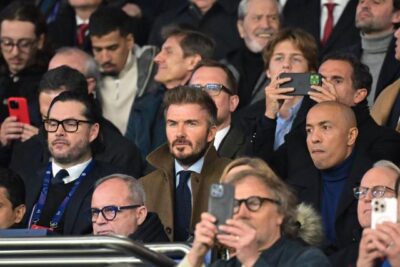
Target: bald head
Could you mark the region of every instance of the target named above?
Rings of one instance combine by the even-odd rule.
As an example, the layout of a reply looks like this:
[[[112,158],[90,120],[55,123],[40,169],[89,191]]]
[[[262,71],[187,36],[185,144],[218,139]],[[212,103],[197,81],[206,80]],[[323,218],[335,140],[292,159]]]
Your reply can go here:
[[[306,127],[307,137],[307,146],[311,157],[316,167],[321,170],[331,168],[339,165],[346,160],[353,150],[358,132],[356,120],[354,113],[348,106],[337,102],[322,102],[310,109],[307,115]]]

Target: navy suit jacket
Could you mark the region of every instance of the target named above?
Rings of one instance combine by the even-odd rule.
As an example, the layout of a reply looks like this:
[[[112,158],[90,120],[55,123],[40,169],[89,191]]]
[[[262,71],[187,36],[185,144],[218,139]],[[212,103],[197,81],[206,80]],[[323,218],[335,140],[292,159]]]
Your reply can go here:
[[[119,172],[117,171],[119,170],[106,163],[95,160],[93,168],[83,180],[69,202],[64,214],[64,222],[63,235],[80,235],[92,233],[92,225],[89,212],[91,205],[91,199],[95,183],[99,178]],[[35,173],[23,177],[25,183],[26,193],[26,202],[27,210],[26,217],[26,222],[28,222],[30,216],[34,205],[35,205],[38,200],[41,190],[45,173],[47,166],[44,166]]]

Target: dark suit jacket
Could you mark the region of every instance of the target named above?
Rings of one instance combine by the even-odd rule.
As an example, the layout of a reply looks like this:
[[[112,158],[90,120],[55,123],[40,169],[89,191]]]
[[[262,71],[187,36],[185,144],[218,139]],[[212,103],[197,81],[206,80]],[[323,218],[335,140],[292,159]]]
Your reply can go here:
[[[115,165],[121,172],[128,174],[136,178],[141,177],[143,170],[143,164],[139,150],[136,146],[123,137],[115,127],[108,121],[104,119],[101,124],[102,133],[104,146],[98,152],[93,155],[95,159]],[[22,176],[29,175],[48,162],[49,162],[50,156],[44,136],[43,129],[41,129],[40,134],[22,143],[15,143],[14,148],[13,146],[9,167],[18,173]]]
[[[313,35],[319,45],[319,53],[321,58],[330,52],[342,49],[360,41],[360,36],[359,31],[355,26],[355,13],[358,0],[349,0],[349,1],[333,30],[325,46],[320,43],[320,24],[321,4],[320,0],[288,0],[285,5],[283,12],[285,24],[288,26],[301,28]]]
[[[388,86],[397,80],[400,76],[400,62],[395,58],[395,54],[396,38],[393,37],[390,43],[385,56],[379,75],[377,83],[376,88],[374,99],[375,100],[382,91]],[[351,47],[350,47],[348,51],[354,54],[361,59],[362,53],[361,41]]]
[[[49,39],[54,47],[52,48],[57,49],[66,46],[77,46],[77,42],[76,38],[77,34],[77,26],[76,21],[75,12],[72,7],[68,4],[60,11],[55,20],[48,25],[48,35]],[[92,53],[91,48],[91,43],[90,39],[87,34],[84,39],[83,44],[80,48],[90,54]]]
[[[69,202],[64,214],[64,224],[63,235],[80,235],[92,233],[92,226],[89,213],[94,184],[99,178],[118,172],[118,170],[110,165],[96,160],[92,169],[83,180]],[[25,183],[26,193],[26,205],[27,207],[26,220],[28,220],[33,208],[39,197],[46,169],[46,164],[42,168],[23,177]]]
[[[206,34],[213,38],[216,42],[215,51],[215,59],[222,59],[230,52],[238,48],[242,41],[239,35],[236,27],[237,19],[237,8],[239,1],[237,0],[217,0],[207,13],[203,15],[195,5],[190,1],[186,1],[161,15],[155,20],[152,30],[150,34],[148,43],[160,47],[164,41],[161,36],[161,30],[164,26],[172,24],[178,24],[184,26],[188,26]]]
[[[231,127],[227,134],[222,141],[219,147],[217,153],[218,151],[219,156],[227,158],[234,159],[243,155],[244,155],[246,142],[246,136],[243,130],[238,127],[237,125],[231,123]]]

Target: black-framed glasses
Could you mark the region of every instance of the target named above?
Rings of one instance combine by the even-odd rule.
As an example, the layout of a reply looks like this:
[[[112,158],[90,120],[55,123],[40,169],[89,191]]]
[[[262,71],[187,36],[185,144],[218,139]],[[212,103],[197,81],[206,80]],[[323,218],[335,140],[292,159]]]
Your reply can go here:
[[[383,186],[377,185],[379,186],[374,186],[370,188],[366,187],[360,186],[353,188],[354,196],[357,199],[361,199],[365,197],[368,193],[370,191],[372,195],[372,198],[380,198],[384,197],[386,192],[391,192],[395,194],[396,194],[395,190],[391,188],[384,186]]]
[[[121,206],[117,206],[109,205],[111,206],[106,206],[100,209],[96,208],[91,208],[91,218],[93,222],[97,220],[100,213],[101,213],[104,218],[108,221],[110,221],[114,220],[118,212],[120,212],[123,210],[130,209],[134,209],[142,206],[144,205],[133,205]]]
[[[212,96],[217,96],[222,92],[220,91],[224,91],[230,95],[233,95],[232,91],[228,88],[221,84],[215,83],[208,83],[204,85],[199,84],[195,84],[189,85],[192,87],[197,89],[201,89],[205,91],[211,95]]]
[[[91,124],[94,122],[87,120],[67,119],[61,121],[53,119],[46,119],[44,120],[43,121],[45,130],[52,133],[57,131],[60,124],[61,124],[65,132],[72,133],[76,132],[78,129],[80,123],[86,123]]]
[[[233,212],[236,213],[238,213],[241,205],[243,203],[246,205],[247,209],[253,212],[255,212],[259,210],[263,204],[264,202],[268,202],[279,205],[282,204],[277,200],[273,199],[264,197],[254,196],[252,196],[246,199],[235,199],[234,202],[234,208]]]
[[[16,41],[15,41],[9,38],[0,38],[0,41],[1,49],[6,52],[10,52],[15,46],[21,51],[25,52],[29,52],[32,48],[32,46],[36,43],[37,39],[23,38]]]

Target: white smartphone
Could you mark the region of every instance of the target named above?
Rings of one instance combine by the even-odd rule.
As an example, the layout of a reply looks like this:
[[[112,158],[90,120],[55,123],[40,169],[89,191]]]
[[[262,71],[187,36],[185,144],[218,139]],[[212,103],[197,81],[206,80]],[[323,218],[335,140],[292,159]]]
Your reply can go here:
[[[373,198],[371,204],[372,208],[371,217],[371,227],[372,229],[376,229],[376,225],[385,222],[391,222],[396,223],[397,221],[397,198]]]

